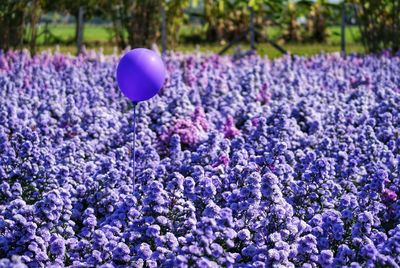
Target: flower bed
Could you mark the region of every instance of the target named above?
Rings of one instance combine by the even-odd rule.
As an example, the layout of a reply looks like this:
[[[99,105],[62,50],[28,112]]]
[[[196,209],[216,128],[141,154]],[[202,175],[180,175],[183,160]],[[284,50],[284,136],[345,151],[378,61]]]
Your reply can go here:
[[[206,54],[174,54],[166,57],[167,77],[165,86],[155,98],[139,105],[136,187],[132,186],[132,104],[120,94],[114,79],[117,57],[89,54],[76,58],[64,55],[43,53],[32,58],[25,52],[11,52],[0,55],[0,259],[0,267],[18,266],[41,267],[52,265],[82,267],[99,266],[196,267],[343,267],[399,267],[400,259],[400,75],[400,57],[374,56],[341,58],[335,54],[323,54],[309,58],[286,57],[271,61],[252,55],[238,60]]]

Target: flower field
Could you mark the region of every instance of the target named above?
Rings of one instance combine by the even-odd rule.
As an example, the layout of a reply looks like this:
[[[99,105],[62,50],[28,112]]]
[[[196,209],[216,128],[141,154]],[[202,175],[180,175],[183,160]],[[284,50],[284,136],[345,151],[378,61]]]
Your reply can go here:
[[[133,105],[120,93],[115,80],[115,68],[119,57],[90,53],[76,57],[60,54],[43,53],[32,57],[27,52],[10,52],[0,55],[0,267],[234,267],[400,267],[400,56],[348,56],[345,60],[336,54],[323,54],[309,58],[288,56],[272,61],[253,55],[238,59],[207,54],[170,54],[164,58],[167,71],[166,83],[157,96],[138,106],[136,186],[132,175]]]

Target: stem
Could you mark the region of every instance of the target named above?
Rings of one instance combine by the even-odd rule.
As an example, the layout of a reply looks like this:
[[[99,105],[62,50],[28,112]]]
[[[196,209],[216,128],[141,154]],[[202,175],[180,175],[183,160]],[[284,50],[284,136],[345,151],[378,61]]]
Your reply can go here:
[[[133,102],[134,113],[133,122],[133,157],[133,192],[135,189],[135,182],[136,168],[135,157],[136,133],[136,108],[138,104],[137,102]]]

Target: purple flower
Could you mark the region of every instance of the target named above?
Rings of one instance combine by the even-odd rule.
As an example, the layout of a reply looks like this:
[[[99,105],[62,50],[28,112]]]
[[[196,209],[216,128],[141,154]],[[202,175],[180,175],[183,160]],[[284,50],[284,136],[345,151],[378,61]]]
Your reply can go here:
[[[212,243],[210,246],[211,252],[213,257],[217,258],[222,255],[223,251],[223,250],[222,246],[216,243]]]
[[[136,250],[138,255],[147,260],[148,259],[149,259],[152,253],[152,250],[150,249],[150,245],[149,245],[146,243],[141,243],[137,248]]]
[[[210,268],[214,268],[218,267],[217,263],[214,262],[204,257],[202,257],[196,261],[196,265],[199,267]]]
[[[240,134],[240,131],[235,127],[234,120],[232,117],[228,117],[226,120],[225,124],[223,128],[224,134],[226,138],[230,138],[231,139],[235,137]]]
[[[146,233],[146,235],[151,237],[155,237],[159,236],[160,232],[160,226],[156,225],[151,225],[147,228]]]
[[[333,260],[333,254],[331,250],[322,250],[318,257],[318,261],[320,265],[324,267],[329,265],[332,264]]]
[[[66,253],[65,252],[66,249],[64,240],[61,238],[57,238],[51,242],[50,247],[50,253],[56,256],[62,256]]]
[[[245,256],[252,257],[257,253],[257,249],[256,246],[252,245],[250,245],[243,248],[242,253]]]
[[[167,53],[163,58],[166,68],[166,81],[158,95],[138,106],[136,150],[136,177],[134,186],[132,163],[133,105],[119,90],[114,76],[118,55],[105,56],[100,52],[83,51],[79,57],[46,52],[31,56],[27,51],[0,51],[0,257],[0,267],[33,266],[112,267],[116,266],[183,267],[191,266],[210,267],[395,267],[399,262],[400,220],[399,185],[399,105],[399,56],[350,54],[344,59],[336,53],[316,55],[312,57],[285,56],[275,60],[264,59],[252,53],[237,57],[195,53]]]
[[[395,192],[391,190],[386,188],[386,189],[383,190],[382,197],[383,201],[389,203],[389,202],[393,202],[397,200],[397,196],[396,192]]]
[[[130,255],[130,250],[128,246],[124,243],[120,242],[114,249],[112,254],[114,260],[124,262],[128,262],[130,258],[129,253]]]
[[[250,231],[247,229],[243,229],[239,231],[237,235],[240,240],[246,241],[250,239],[251,235]]]

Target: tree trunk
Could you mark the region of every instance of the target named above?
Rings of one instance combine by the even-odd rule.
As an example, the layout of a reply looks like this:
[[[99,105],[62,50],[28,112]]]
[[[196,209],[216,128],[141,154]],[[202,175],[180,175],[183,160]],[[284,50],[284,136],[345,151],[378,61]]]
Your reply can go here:
[[[341,23],[341,51],[342,57],[345,57],[346,53],[345,46],[345,29],[346,13],[346,9],[345,2],[343,2],[342,5]]]
[[[78,11],[75,13],[71,15],[74,17],[75,23],[75,29],[73,41],[72,39],[71,42],[76,42],[78,38],[79,26],[79,22],[78,24],[79,18],[79,11]],[[70,42],[68,39],[68,43]]]
[[[378,53],[385,49],[392,48],[392,53],[396,53],[399,48],[400,34],[400,22],[399,18],[400,6],[400,0],[393,0],[392,5],[388,5],[389,1],[359,0],[358,4],[354,6],[356,10],[357,19],[361,34],[361,40],[367,52]]]
[[[128,35],[129,43],[132,48],[137,47],[150,47],[152,43],[156,41],[157,36],[160,26],[160,10],[162,2],[158,0],[141,0],[136,2],[136,5],[131,9],[132,15],[127,24]]]
[[[38,0],[33,0],[32,4],[31,23],[31,31],[30,50],[30,51],[33,56],[36,52],[36,48],[37,30],[37,23],[40,17],[40,6],[38,2]]]
[[[249,26],[250,40],[250,44],[251,50],[255,50],[255,41],[254,24],[254,12],[252,7],[250,7],[250,21]]]
[[[214,5],[213,0],[204,0],[204,19],[207,25],[208,26],[206,35],[207,39],[207,41],[215,41],[217,38],[217,32],[215,22],[215,20],[212,13],[213,5]]]
[[[119,48],[124,49],[126,48],[126,44],[125,40],[124,33],[121,21],[120,22],[121,16],[119,9],[117,14],[113,10],[112,15],[112,22],[115,35],[116,42]]]
[[[162,13],[162,27],[161,31],[162,47],[162,51],[163,55],[165,53],[167,48],[166,47],[166,13],[165,6],[162,6],[161,15]]]
[[[76,42],[77,40],[77,55],[79,55],[82,51],[83,34],[84,26],[84,8],[82,5],[79,9],[78,15],[77,28],[77,34],[76,32],[77,37]]]

